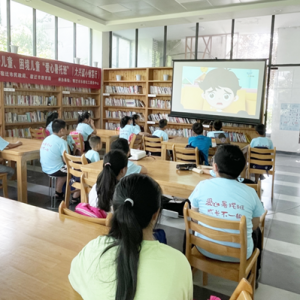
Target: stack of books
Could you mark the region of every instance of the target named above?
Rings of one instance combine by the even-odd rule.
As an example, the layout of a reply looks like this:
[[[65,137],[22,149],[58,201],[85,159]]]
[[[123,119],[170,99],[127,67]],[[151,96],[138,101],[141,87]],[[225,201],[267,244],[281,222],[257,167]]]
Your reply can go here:
[[[251,142],[251,138],[244,133],[232,132],[228,132],[229,138],[231,142],[236,142],[249,143]]]
[[[135,99],[122,99],[110,98],[106,98],[105,101],[105,105],[108,106],[116,106],[133,107],[145,107],[144,103],[142,101]]]
[[[106,122],[105,125],[105,129],[108,130],[119,130],[117,129],[121,126],[120,125],[118,122],[117,124],[113,123]]]
[[[164,130],[168,135],[169,136],[187,137],[191,137],[192,135],[192,129],[186,129],[188,128],[182,129],[180,129],[168,128]],[[160,129],[157,127],[150,126],[149,129],[151,133],[152,135],[154,131]]]
[[[193,124],[197,122],[197,120],[195,119],[182,118],[176,117],[169,117],[168,114],[158,113],[160,114],[149,114],[148,119],[149,121],[153,121],[158,122],[162,119],[166,119],[168,122],[182,124]]]
[[[107,85],[106,87],[105,85],[105,93],[120,94],[142,94],[143,92],[143,87],[138,85],[125,87],[119,86],[111,86]]]
[[[150,93],[153,94],[163,94],[170,95],[172,91],[172,88],[170,87],[164,87],[154,86],[150,86]]]
[[[95,106],[96,104],[96,103],[95,99],[88,97],[89,98],[79,97],[63,97],[63,105],[72,106]]]
[[[56,106],[57,104],[57,99],[55,96],[51,96],[31,95],[22,95],[10,94],[6,94],[5,99],[5,105],[10,106],[20,105],[37,106]]]
[[[106,110],[105,112],[106,114],[106,118],[118,118],[120,119],[126,116],[132,117],[135,114],[137,114],[136,112],[126,111],[110,111]],[[140,116],[140,121],[144,121],[144,117],[143,114],[138,114]]]
[[[20,129],[14,128],[16,129],[10,129],[6,130],[6,136],[9,137],[28,138],[30,138],[31,137],[29,128],[18,128]]]
[[[150,100],[150,107],[153,108],[170,109],[170,101],[161,100],[157,99],[154,99]]]

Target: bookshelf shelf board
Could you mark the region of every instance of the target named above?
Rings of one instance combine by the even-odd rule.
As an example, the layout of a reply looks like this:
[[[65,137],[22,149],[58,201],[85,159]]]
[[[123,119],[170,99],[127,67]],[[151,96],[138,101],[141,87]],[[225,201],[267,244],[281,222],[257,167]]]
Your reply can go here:
[[[122,109],[137,110],[145,110],[145,107],[135,107],[119,106],[104,106],[104,108],[109,108],[118,109]]]
[[[98,108],[101,106],[97,105],[91,105],[77,106],[73,105],[75,106],[67,105],[61,106],[64,108]]]
[[[83,92],[79,92],[69,91],[71,92],[67,94],[63,92],[70,92],[68,91],[63,91],[62,93],[63,97],[66,97],[70,95],[86,95],[84,96],[93,95],[100,95],[100,93],[96,92],[86,92],[88,93]]]
[[[172,83],[172,80],[166,80],[168,81],[160,80],[149,80],[149,83]]]
[[[7,121],[5,125],[6,127],[11,126],[16,126],[31,125],[45,125],[46,121],[46,120],[42,122],[21,122],[7,123]]]
[[[110,92],[110,96],[136,96],[134,97],[142,96],[146,96],[146,94],[133,94],[127,93],[129,94],[118,94],[120,93],[112,94]]]
[[[113,80],[104,80],[103,83],[146,83],[146,81],[142,80],[141,81],[133,80],[119,80],[121,81]]]
[[[185,126],[192,127],[193,124],[181,123],[176,123],[168,122],[167,126],[168,125],[177,126]],[[152,126],[157,124],[160,122],[155,121],[155,124],[150,124],[148,123],[148,125],[152,125]],[[154,121],[150,121],[148,122],[153,122]]]
[[[57,109],[61,107],[59,106],[42,106],[34,105],[36,106],[32,105],[19,105],[11,106],[7,105],[6,104],[5,109],[34,109],[32,108],[39,109]]]
[[[165,97],[170,97],[173,95],[169,94],[149,94],[148,97],[150,98]]]
[[[47,94],[51,93],[56,94],[60,93],[60,91],[54,90],[49,90],[33,89],[20,89],[16,88],[14,92],[10,91],[5,91],[3,92],[8,93],[25,92],[29,92],[27,93],[32,94],[34,92],[45,93],[49,93]]]
[[[156,108],[148,107],[148,110],[163,111],[169,111],[170,113],[170,109],[166,109]]]

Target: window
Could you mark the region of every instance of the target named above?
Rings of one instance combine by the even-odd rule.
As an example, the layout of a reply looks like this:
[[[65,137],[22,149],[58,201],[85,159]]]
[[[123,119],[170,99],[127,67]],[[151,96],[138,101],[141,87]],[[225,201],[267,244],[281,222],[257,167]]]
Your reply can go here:
[[[36,12],[36,27],[37,33],[36,31],[37,39],[37,56],[39,57],[51,59],[55,59],[55,18],[54,16],[38,10]]]
[[[33,55],[33,8],[18,3],[11,0],[11,44],[19,47],[18,54]]]
[[[0,0],[0,51],[7,51],[7,29],[6,8],[6,0]]]
[[[138,67],[158,67],[163,66],[163,56],[164,34],[164,27],[153,27],[149,28],[143,28],[139,29],[138,50]]]
[[[112,47],[112,67],[115,68],[127,68],[134,67],[135,44],[135,30],[122,30],[124,31],[119,31],[113,32]]]
[[[271,25],[271,16],[267,16],[265,17],[246,18],[240,19],[236,19],[235,22],[234,52],[233,58],[246,59],[265,58],[269,58],[270,39]]]
[[[79,58],[81,58],[80,63],[84,65],[89,65],[89,57],[90,37],[90,31],[88,27],[83,26],[79,24],[76,24],[76,56]]]
[[[73,23],[69,21],[62,19],[58,18],[58,60],[64,61],[67,62],[73,62]]]
[[[166,61],[166,66],[172,67],[172,59],[195,59],[195,44],[196,24],[185,24],[183,25],[172,25],[167,27],[167,38]]]

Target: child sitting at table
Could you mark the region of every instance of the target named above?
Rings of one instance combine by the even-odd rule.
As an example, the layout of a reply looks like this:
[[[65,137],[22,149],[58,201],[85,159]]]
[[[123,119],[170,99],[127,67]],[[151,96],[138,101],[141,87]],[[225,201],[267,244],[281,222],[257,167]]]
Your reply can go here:
[[[260,135],[260,136],[251,140],[250,147],[253,148],[261,148],[274,149],[273,145],[272,140],[266,137],[265,138],[266,132],[266,128],[264,124],[260,124],[255,127],[256,132]]]
[[[85,153],[85,156],[91,163],[96,162],[100,160],[100,156],[98,151],[101,150],[102,146],[101,139],[99,136],[91,136],[89,140],[89,144],[91,148],[92,149]]]
[[[197,147],[199,151],[201,151],[203,155],[205,162],[206,165],[209,165],[208,160],[208,155],[209,149],[212,145],[212,143],[211,139],[202,135],[203,131],[203,127],[201,123],[194,123],[192,127],[193,133],[197,136],[193,136],[188,139],[188,146],[195,148]]]
[[[53,120],[52,128],[53,134],[49,136],[44,139],[40,149],[40,160],[43,172],[51,176],[57,177],[56,192],[56,199],[63,199],[63,195],[62,188],[66,181],[67,175],[67,169],[65,163],[63,159],[63,154],[65,150],[68,154],[68,146],[66,141],[60,137],[67,135],[66,122],[59,119]]]
[[[98,209],[104,212],[104,217],[106,217],[106,213],[111,212],[111,203],[116,184],[124,177],[127,171],[127,167],[128,159],[126,155],[122,151],[118,150],[112,150],[104,156],[103,163],[103,169],[99,175],[96,183],[92,188],[89,194],[89,205]]]
[[[168,141],[168,135],[164,130],[167,126],[168,123],[166,119],[161,119],[159,122],[159,127],[160,129],[154,131],[152,135],[155,136],[159,137],[163,137],[163,141]]]
[[[111,144],[111,149],[114,150],[120,150],[128,156],[126,157],[130,157],[130,149],[127,140],[123,138],[120,138],[116,140]],[[127,171],[125,176],[127,176],[131,174],[138,173],[146,174],[147,173],[147,169],[143,166],[137,165],[130,160],[128,160]]]
[[[132,120],[133,119],[128,116],[126,116],[122,118],[120,122],[120,130],[119,137],[122,138],[126,139],[128,141],[131,134],[139,134],[141,131],[139,126],[133,126]]]
[[[215,130],[213,131],[211,131],[207,132],[207,137],[211,138],[215,138],[215,134],[218,133],[216,134],[224,133],[224,131],[222,129],[222,121],[218,120],[215,120],[213,124],[213,126]]]
[[[85,147],[85,151],[87,151],[91,149],[88,140],[91,135],[97,133],[97,131],[94,125],[94,121],[92,119],[90,114],[86,111],[87,112],[79,113],[78,118],[78,124],[76,130],[78,132],[82,135]]]

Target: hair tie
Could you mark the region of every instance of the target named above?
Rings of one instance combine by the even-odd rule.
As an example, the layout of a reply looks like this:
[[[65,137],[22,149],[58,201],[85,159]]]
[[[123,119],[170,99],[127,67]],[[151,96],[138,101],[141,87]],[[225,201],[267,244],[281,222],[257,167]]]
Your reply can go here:
[[[134,201],[132,199],[128,198],[124,201],[124,203],[129,202],[130,202],[132,207],[134,206]]]
[[[106,162],[104,166],[108,166],[106,165],[110,166],[112,165],[108,162],[107,163]]]

